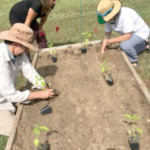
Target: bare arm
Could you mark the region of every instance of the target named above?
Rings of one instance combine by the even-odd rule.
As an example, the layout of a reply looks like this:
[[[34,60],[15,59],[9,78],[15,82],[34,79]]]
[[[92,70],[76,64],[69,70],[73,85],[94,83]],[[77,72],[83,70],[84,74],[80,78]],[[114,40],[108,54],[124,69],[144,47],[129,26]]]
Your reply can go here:
[[[36,17],[38,13],[36,12],[31,8],[29,8],[28,13],[26,18],[25,23],[27,26],[30,26],[33,19]]]
[[[40,28],[41,30],[46,21],[49,14],[48,12],[45,17],[41,18],[40,24]]]
[[[40,98],[42,99],[46,99],[54,96],[54,92],[53,89],[45,89],[47,90],[43,90],[34,92],[30,92],[30,94],[27,100],[32,100]]]
[[[103,53],[104,53],[106,46],[108,46],[108,45],[113,43],[117,43],[128,40],[131,38],[132,34],[133,33],[127,33],[125,34],[114,38],[108,39],[104,39],[102,44],[100,52]]]

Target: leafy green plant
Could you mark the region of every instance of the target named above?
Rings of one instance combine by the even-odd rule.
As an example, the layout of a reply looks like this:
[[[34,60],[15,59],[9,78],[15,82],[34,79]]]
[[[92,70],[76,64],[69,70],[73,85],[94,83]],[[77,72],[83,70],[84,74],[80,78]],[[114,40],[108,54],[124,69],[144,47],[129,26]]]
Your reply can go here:
[[[36,134],[36,138],[34,140],[34,145],[39,147],[39,142],[40,144],[38,137],[40,135],[41,131],[45,131],[49,132],[50,131],[49,128],[48,128],[45,126],[43,126],[35,125],[33,132]]]
[[[106,80],[109,79],[110,72],[108,67],[107,64],[107,59],[106,59],[102,62],[101,67],[102,65],[101,69],[102,75]]]
[[[56,49],[52,49],[51,51],[50,49],[50,54],[52,57],[56,57]],[[47,45],[49,46],[47,47],[52,48],[53,47],[53,43],[51,43]]]
[[[103,76],[105,75],[107,71],[107,66],[106,68],[107,63],[107,59],[105,59],[102,63],[101,71]]]
[[[129,119],[130,119],[130,128],[127,132],[128,134],[134,137],[134,139],[135,139],[137,135],[141,135],[143,131],[142,130],[142,129],[136,126],[136,122],[134,121],[141,119],[140,117],[135,115],[136,114],[132,115],[128,114],[124,114],[125,117]]]
[[[47,86],[47,84],[44,79],[43,77],[38,77],[40,76],[35,75],[36,82],[36,86],[39,87],[44,90]],[[51,83],[48,83],[49,88],[51,85]]]
[[[93,36],[91,34],[86,31],[82,33],[82,34],[84,38],[85,46],[87,47],[88,46],[89,38],[89,37]]]

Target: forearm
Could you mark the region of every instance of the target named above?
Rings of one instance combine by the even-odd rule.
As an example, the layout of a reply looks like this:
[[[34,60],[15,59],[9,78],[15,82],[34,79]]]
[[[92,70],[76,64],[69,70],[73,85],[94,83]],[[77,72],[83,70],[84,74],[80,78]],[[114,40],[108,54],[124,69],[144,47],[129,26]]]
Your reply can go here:
[[[28,11],[27,18],[26,16],[25,24],[28,26],[30,26],[32,21],[37,15],[37,14],[31,7]]]
[[[40,26],[39,24],[40,29],[42,29],[44,24],[45,24],[45,23],[50,12],[51,11],[47,12],[46,16],[42,18],[41,17]]]
[[[127,33],[129,34],[125,34],[114,38],[110,38],[108,41],[108,44],[117,43],[118,43],[129,40],[131,38],[132,34],[131,33]]]
[[[43,90],[34,92],[30,92],[29,96],[28,96],[27,100],[41,99],[45,99],[50,98],[54,96],[54,90],[52,89],[47,89]]]
[[[39,29],[42,29],[44,24],[45,24],[45,23],[47,19],[47,17],[43,17],[45,18],[42,18],[39,26]]]
[[[30,92],[29,96],[28,96],[27,100],[31,100],[38,99],[42,98],[41,93],[41,91],[38,91],[34,92]]]

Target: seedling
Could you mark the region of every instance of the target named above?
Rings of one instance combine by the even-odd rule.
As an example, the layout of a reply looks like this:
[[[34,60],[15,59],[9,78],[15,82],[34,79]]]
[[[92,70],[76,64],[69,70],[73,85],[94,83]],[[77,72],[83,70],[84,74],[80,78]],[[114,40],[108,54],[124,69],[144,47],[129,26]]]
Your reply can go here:
[[[109,70],[107,66],[107,60],[105,59],[102,64],[101,67],[102,65],[101,69],[102,75],[103,77],[110,86],[113,85],[113,80],[112,76],[109,72]]]
[[[35,76],[36,82],[36,86],[39,87],[43,90],[47,87],[47,83],[45,82],[44,78],[40,77],[36,75]],[[48,86],[51,87],[51,83],[48,83]]]
[[[81,52],[84,53],[86,53],[88,45],[89,39],[88,38],[92,36],[91,34],[86,31],[87,32],[83,32],[82,34],[84,37],[84,39],[85,45],[82,44]]]
[[[56,49],[52,49],[51,51],[50,49],[51,60],[52,58],[53,62],[57,62],[56,51]],[[51,43],[47,46],[50,48],[54,47],[53,46],[53,43]]]
[[[129,126],[130,124],[130,128],[127,132],[129,136],[130,135],[129,139],[129,143],[131,148],[131,150],[138,150],[139,148],[139,140],[138,136],[142,134],[143,130],[142,132],[142,129],[136,126],[136,122],[135,121],[142,118],[139,117],[139,116],[127,114],[124,114],[124,116],[128,118],[129,120],[130,118],[130,122]]]
[[[48,128],[45,126],[43,126],[35,125],[33,132],[36,134],[36,138],[34,140],[34,145],[38,147],[39,150],[43,150],[44,147],[44,150],[48,150],[49,150],[49,146],[50,146],[46,140],[45,144],[40,144],[39,139],[40,138],[38,138],[41,132],[41,131],[45,131],[49,132],[49,128]],[[46,149],[45,148],[46,146]]]
[[[138,117],[140,116],[133,115],[133,116],[129,114],[124,114],[124,116],[128,118],[129,120],[130,118],[131,123],[131,127],[128,131],[128,134],[134,137],[138,136],[136,135],[141,135],[142,133],[142,128],[141,130],[138,126],[137,128],[135,121],[142,118]]]

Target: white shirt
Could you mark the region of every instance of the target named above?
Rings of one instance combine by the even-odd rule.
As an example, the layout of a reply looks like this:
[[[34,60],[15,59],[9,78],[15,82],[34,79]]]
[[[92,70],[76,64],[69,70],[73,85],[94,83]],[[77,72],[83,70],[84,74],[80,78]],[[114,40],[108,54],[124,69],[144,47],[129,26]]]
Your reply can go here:
[[[122,7],[120,11],[120,13],[114,24],[112,24],[109,22],[105,24],[105,31],[107,32],[111,32],[109,31],[113,30],[121,34],[129,33],[131,32],[136,35],[137,35],[143,39],[146,40],[149,36],[150,31],[149,28],[142,18],[132,9],[127,7]]]
[[[23,75],[36,87],[37,87],[36,82],[37,84],[37,80],[35,78],[36,75],[40,77],[39,75],[29,61],[25,53],[22,54],[18,56],[16,56],[14,64],[13,61],[11,59],[9,50],[6,44],[3,42],[4,43],[0,43],[0,110],[10,110],[15,111],[15,107],[12,104],[12,102],[22,102],[26,100],[27,100],[28,96],[29,96],[30,92],[29,90],[21,91],[16,90],[15,87],[16,81],[17,83],[18,72],[22,71]],[[37,88],[39,88],[43,85],[38,85],[41,86]]]

